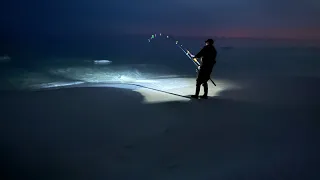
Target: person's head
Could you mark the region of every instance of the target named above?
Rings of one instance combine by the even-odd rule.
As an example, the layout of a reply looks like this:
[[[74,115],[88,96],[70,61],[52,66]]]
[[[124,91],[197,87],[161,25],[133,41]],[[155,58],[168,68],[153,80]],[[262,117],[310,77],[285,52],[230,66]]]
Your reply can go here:
[[[214,40],[213,39],[209,39],[205,41],[206,45],[213,45],[214,44]]]

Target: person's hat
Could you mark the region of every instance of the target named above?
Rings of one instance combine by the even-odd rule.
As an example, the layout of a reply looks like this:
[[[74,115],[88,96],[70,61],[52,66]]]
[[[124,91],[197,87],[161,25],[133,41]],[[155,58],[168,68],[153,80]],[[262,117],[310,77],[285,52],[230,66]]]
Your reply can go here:
[[[212,45],[214,42],[214,40],[212,39],[208,39],[204,42],[207,43],[208,43]]]

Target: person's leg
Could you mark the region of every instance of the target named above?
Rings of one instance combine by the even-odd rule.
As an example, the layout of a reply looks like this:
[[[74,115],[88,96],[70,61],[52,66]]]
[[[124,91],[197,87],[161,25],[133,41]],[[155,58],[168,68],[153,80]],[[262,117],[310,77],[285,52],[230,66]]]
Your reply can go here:
[[[202,80],[201,76],[200,76],[197,78],[196,85],[195,95],[190,96],[193,97],[198,98],[200,90],[201,84],[203,83]]]
[[[196,85],[196,91],[195,95],[198,96],[200,91],[201,84],[202,83],[198,81]]]
[[[201,82],[197,80],[196,87],[195,95],[192,95],[192,97],[198,97],[199,95],[201,84]]]
[[[203,83],[204,90],[204,94],[203,97],[207,97],[208,95],[208,85],[207,81]]]
[[[203,84],[204,90],[204,96],[203,94],[202,98],[207,98],[208,96],[208,85],[207,81],[211,80],[210,79],[211,74],[212,70],[213,69],[208,69],[210,70],[207,70],[204,76]]]

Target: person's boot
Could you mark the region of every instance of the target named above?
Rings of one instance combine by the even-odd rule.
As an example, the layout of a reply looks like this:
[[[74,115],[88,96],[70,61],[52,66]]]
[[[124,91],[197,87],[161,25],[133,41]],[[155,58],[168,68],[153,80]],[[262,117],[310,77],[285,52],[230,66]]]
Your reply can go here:
[[[206,95],[201,95],[200,98],[203,99],[208,99],[208,96]]]
[[[192,98],[198,99],[200,97],[197,95],[191,95]]]

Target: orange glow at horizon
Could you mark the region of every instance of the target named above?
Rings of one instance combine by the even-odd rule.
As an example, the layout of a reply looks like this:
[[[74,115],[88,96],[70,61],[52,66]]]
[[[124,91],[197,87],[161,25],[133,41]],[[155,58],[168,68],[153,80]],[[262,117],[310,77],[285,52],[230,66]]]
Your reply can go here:
[[[258,29],[242,28],[238,28],[236,29],[232,29],[221,31],[217,31],[217,33],[213,33],[218,35],[219,36],[242,37],[251,37],[256,38],[254,37],[271,38],[283,38],[304,39],[320,39],[320,28],[313,28],[315,29],[309,28],[276,28]]]
[[[177,28],[161,28],[161,32],[165,32],[167,34],[182,36],[198,37],[211,36],[223,37],[244,38],[270,38],[305,39],[315,39],[320,40],[320,27],[318,28],[267,28],[263,29],[247,28],[238,28],[230,29],[232,28],[224,29],[215,29],[209,28],[211,29],[193,28],[186,28],[181,30],[177,30]],[[152,28],[144,28],[141,30],[135,29],[131,33],[138,34],[150,34],[150,32],[157,32],[157,30]]]

